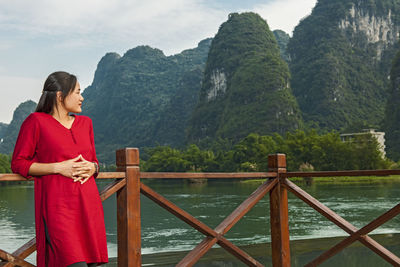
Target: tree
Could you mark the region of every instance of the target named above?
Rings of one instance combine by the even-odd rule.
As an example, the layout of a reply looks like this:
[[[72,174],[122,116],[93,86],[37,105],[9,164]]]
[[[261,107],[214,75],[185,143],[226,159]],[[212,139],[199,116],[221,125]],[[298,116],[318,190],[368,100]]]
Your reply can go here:
[[[0,173],[11,173],[11,156],[2,154],[0,154]]]
[[[145,163],[143,166],[143,171],[164,172],[170,172],[189,171],[192,163],[184,159],[182,152],[176,149],[166,146],[164,147],[157,147],[149,151],[150,156],[151,155],[149,159]]]

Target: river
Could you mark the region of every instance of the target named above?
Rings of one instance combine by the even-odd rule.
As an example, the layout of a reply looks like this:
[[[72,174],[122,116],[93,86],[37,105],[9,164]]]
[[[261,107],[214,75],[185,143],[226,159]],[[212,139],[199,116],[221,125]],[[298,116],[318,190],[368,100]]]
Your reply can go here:
[[[145,184],[213,228],[218,224],[257,188],[258,184],[226,180],[211,180],[203,184],[195,184],[179,180],[147,180]],[[316,184],[309,186],[301,185],[302,188],[343,217],[359,229],[375,218],[400,202],[400,183],[375,183],[373,184]],[[189,250],[202,240],[202,235],[155,204],[143,195],[141,199],[142,211],[142,254]],[[34,226],[33,183],[0,186],[0,248],[7,251],[11,252],[29,240],[34,236]],[[291,240],[318,239],[328,237],[348,236],[345,232],[319,214],[296,197],[289,193],[289,223]],[[267,195],[240,221],[225,236],[237,246],[248,246],[270,242],[269,215],[269,199]],[[116,204],[115,195],[104,201],[105,218],[109,252],[109,257],[116,257],[117,253],[116,240]],[[385,224],[372,233],[376,234],[391,234],[400,233],[400,215]],[[99,188],[103,187],[109,182],[105,181],[98,181]],[[35,263],[35,255],[31,255],[28,260]]]

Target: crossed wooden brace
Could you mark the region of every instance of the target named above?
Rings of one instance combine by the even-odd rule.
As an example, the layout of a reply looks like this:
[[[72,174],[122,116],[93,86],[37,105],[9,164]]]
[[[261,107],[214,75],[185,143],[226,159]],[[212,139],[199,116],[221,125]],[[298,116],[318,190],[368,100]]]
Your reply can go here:
[[[145,185],[141,183],[141,192],[156,203],[161,206],[205,235],[207,237],[180,261],[176,266],[192,266],[216,243],[245,263],[250,266],[264,266],[223,237],[244,215],[278,183],[278,179],[273,179],[265,182],[254,192],[213,230],[209,227],[192,216]],[[349,245],[358,240],[373,251],[395,266],[400,266],[400,258],[366,235],[378,227],[396,216],[400,213],[400,203],[362,228],[358,229],[290,181],[284,178],[284,186],[290,191],[309,205],[351,235],[337,244],[306,265],[309,267],[318,265],[336,254]],[[31,267],[35,266],[23,260],[36,249],[36,241],[35,237],[12,254],[0,250],[0,258],[7,262],[0,262],[0,266],[9,267],[16,265],[24,267]],[[125,185],[127,180],[121,179],[112,183],[102,190],[100,194],[102,202]]]
[[[278,183],[278,179],[273,179],[265,182],[260,186],[240,205],[215,228],[214,230],[209,227],[157,193],[144,184],[141,184],[141,192],[156,203],[206,236],[201,243],[200,243],[179,262],[176,266],[192,266],[216,243],[217,243],[244,263],[250,266],[264,266],[226,239],[223,236],[261,199]]]
[[[345,231],[351,235],[337,244],[306,265],[307,267],[316,266],[333,256],[349,245],[358,240],[362,243],[394,266],[400,266],[400,259],[373,239],[366,235],[367,234],[394,217],[400,213],[400,203],[362,228],[358,229],[324,205],[290,181],[286,178],[284,181],[284,186],[294,194],[320,213]]]
[[[0,249],[0,258],[3,262],[0,261],[0,267],[11,267],[15,266],[28,267],[35,267],[32,264],[24,260],[27,257],[31,254],[36,250],[36,238],[33,238],[21,247],[14,252],[13,253],[9,253],[5,251]],[[100,197],[102,201],[106,200],[109,197],[114,193],[126,185],[126,179],[118,179],[105,187],[100,194]]]
[[[0,266],[5,267],[12,267],[16,265],[18,266],[25,267],[35,267],[32,264],[24,260],[29,255],[36,250],[36,239],[34,238],[25,244],[20,248],[14,252],[12,254],[0,249],[0,259],[5,260],[4,262],[0,262]]]

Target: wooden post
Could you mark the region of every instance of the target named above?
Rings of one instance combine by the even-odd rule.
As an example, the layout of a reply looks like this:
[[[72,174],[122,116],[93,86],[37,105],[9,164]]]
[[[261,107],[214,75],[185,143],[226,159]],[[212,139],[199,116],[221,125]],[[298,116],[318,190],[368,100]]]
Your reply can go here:
[[[126,171],[126,186],[125,186],[117,192],[117,224],[118,246],[118,267],[131,267],[141,266],[141,227],[140,204],[140,180],[139,157],[139,150],[136,148],[124,148],[116,151],[116,159],[117,171]]]
[[[281,185],[281,179],[284,179],[279,175],[286,172],[286,154],[274,154],[268,156],[268,167],[270,172],[277,172],[277,179],[280,181],[276,185],[270,192],[270,222],[271,226],[272,260],[274,267],[290,267],[290,250],[289,235],[288,212],[288,208],[287,189]]]

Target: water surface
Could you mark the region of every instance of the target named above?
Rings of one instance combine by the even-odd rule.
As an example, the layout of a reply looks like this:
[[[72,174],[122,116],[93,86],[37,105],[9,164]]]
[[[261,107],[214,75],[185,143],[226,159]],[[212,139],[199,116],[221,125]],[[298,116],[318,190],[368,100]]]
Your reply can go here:
[[[211,180],[204,184],[194,184],[179,180],[146,180],[147,185],[203,222],[214,228],[257,188],[258,184],[226,180]],[[356,185],[318,184],[310,186],[300,186],[358,228],[362,227],[372,220],[400,202],[400,183],[389,183],[385,184],[366,184]],[[199,233],[142,195],[141,201],[142,225],[142,250],[143,254],[188,250],[192,248],[202,240],[203,235]],[[0,248],[11,252],[34,237],[34,222],[33,183],[0,186]],[[327,237],[348,236],[345,232],[319,214],[289,192],[289,223],[291,240],[313,239]],[[258,244],[270,242],[269,209],[269,199],[267,195],[240,221],[226,234],[227,238],[236,245],[241,246]],[[109,257],[116,257],[117,253],[116,246],[116,202],[115,195],[104,202],[105,218],[109,251]],[[399,215],[373,232],[377,234],[400,233],[399,228]],[[112,180],[98,182],[99,188],[103,187]],[[34,262],[34,254],[28,260]]]

